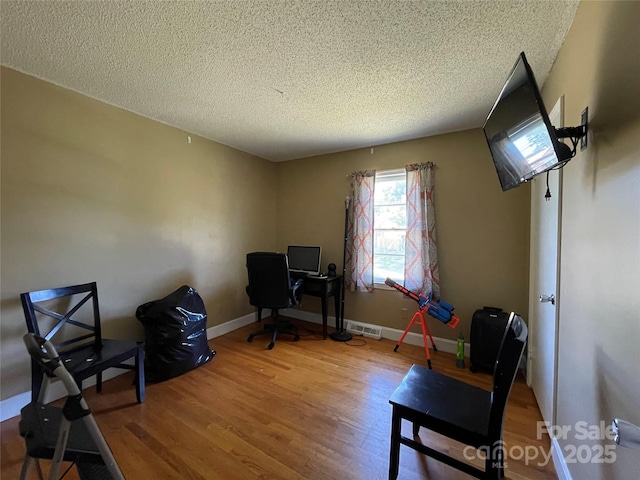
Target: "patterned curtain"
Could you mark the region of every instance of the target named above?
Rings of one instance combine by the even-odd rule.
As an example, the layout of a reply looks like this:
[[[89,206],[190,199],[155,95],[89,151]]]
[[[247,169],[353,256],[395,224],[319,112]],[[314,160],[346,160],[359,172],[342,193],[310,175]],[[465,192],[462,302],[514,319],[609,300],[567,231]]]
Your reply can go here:
[[[405,287],[409,290],[421,292],[425,294],[431,292],[435,300],[440,298],[440,291],[436,239],[434,203],[434,170],[435,164],[430,162],[419,164],[406,165],[407,217],[407,229],[405,243]]]
[[[352,194],[348,222],[347,238],[346,271],[345,283],[351,291],[372,292],[374,288],[373,276],[374,202],[375,171],[368,170],[351,174],[352,179],[351,184]]]

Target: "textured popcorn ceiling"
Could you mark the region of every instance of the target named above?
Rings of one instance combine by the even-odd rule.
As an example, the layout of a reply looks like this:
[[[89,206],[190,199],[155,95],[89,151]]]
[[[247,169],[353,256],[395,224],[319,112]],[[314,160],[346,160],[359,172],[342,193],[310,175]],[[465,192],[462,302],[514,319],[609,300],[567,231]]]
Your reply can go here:
[[[242,0],[212,1],[0,1],[2,64],[139,114],[276,162],[280,161],[404,140],[481,126],[520,51],[524,50],[542,87],[575,14],[577,3],[556,0],[510,1],[301,1]]]

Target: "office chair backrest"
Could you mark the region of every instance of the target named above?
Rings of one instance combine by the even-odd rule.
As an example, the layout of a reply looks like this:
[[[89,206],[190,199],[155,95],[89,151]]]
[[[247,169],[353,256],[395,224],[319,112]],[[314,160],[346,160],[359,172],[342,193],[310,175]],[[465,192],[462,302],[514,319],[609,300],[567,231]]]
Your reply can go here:
[[[257,307],[266,308],[288,308],[291,304],[290,290],[291,286],[287,255],[282,253],[262,252],[247,253],[247,267],[249,284],[247,289],[250,299],[250,304]]]
[[[98,349],[102,347],[102,339],[96,282],[85,284],[24,293],[20,294],[28,330],[28,331],[51,341],[59,351],[64,351],[81,344],[94,343]],[[92,300],[92,313],[86,312],[77,313],[90,300]],[[52,337],[61,332],[62,341],[54,342]],[[46,332],[40,332],[46,325],[52,325]],[[66,329],[60,332],[65,325],[77,328]],[[76,314],[82,315],[82,321],[77,319]],[[69,331],[76,332],[70,336]]]
[[[506,404],[513,384],[516,376],[521,357],[527,341],[528,330],[526,324],[520,316],[512,312],[509,318],[502,340],[495,366],[491,409],[489,423],[489,431],[498,434],[501,432]]]

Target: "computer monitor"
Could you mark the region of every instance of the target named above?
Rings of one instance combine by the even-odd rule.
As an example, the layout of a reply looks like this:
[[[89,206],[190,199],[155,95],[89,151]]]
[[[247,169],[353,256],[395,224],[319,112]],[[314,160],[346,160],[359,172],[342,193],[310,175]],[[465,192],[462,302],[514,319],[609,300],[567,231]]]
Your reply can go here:
[[[287,253],[290,271],[311,274],[317,274],[320,272],[321,258],[321,247],[317,246],[288,246]]]

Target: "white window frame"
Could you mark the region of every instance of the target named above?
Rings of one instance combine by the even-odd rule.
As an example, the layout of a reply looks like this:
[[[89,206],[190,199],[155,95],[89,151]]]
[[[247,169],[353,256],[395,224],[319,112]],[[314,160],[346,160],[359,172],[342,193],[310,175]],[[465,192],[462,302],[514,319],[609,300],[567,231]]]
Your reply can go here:
[[[379,183],[397,176],[399,181],[401,177],[406,187],[406,171],[403,167],[398,169],[376,171],[375,186],[376,190]],[[385,279],[375,279],[375,269],[374,270],[374,288],[390,290],[394,288],[387,286],[384,282]],[[376,231],[390,231],[388,230],[399,231],[401,230],[406,232],[406,224],[404,229],[394,228],[396,229],[382,228],[378,229],[374,220],[374,239],[375,237]],[[376,256],[375,241],[374,241],[373,254],[374,268],[375,268],[375,260]],[[376,204],[375,199],[375,193],[374,195],[374,212],[376,206],[386,206],[386,204]],[[404,282],[404,271],[401,279],[393,279],[396,281]],[[406,209],[406,191],[405,193],[404,205]],[[403,266],[405,263],[405,255],[402,255],[403,259]]]

